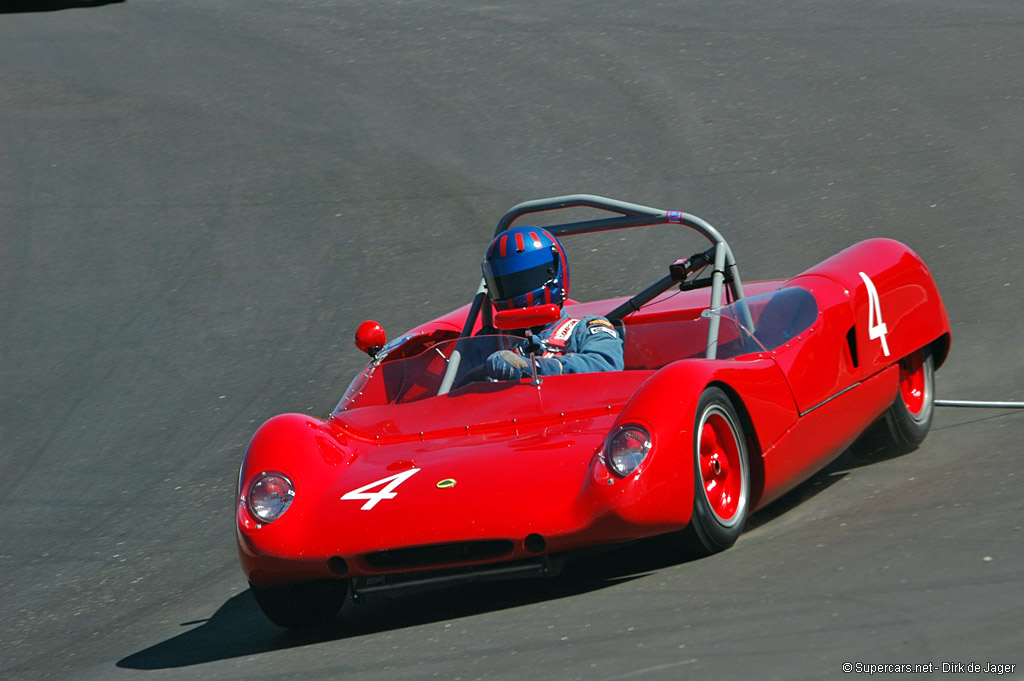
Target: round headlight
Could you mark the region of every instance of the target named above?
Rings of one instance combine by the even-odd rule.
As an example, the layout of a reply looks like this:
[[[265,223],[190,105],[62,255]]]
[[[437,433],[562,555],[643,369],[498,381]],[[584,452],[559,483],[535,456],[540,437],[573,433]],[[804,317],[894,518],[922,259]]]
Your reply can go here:
[[[262,473],[250,485],[247,504],[250,512],[259,522],[269,523],[279,518],[289,507],[295,495],[294,485],[287,477],[279,473]]]
[[[607,440],[605,450],[608,467],[617,475],[625,477],[633,473],[645,458],[652,447],[651,437],[647,430],[636,424],[619,427]]]

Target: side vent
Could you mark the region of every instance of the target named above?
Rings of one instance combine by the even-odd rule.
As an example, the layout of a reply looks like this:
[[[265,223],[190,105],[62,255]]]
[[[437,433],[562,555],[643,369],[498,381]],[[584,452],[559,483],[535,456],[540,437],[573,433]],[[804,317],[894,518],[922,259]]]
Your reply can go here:
[[[859,365],[857,350],[856,331],[856,326],[850,328],[846,335],[847,342],[853,367],[857,368]]]

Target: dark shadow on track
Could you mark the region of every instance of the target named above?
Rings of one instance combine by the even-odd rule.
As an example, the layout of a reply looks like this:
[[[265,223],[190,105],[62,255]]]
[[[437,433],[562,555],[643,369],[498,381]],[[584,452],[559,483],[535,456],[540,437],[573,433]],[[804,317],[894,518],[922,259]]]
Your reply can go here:
[[[654,551],[636,551],[633,544],[601,555],[594,563],[575,566],[569,577],[461,585],[429,592],[394,596],[377,595],[368,597],[362,605],[346,604],[335,623],[327,627],[287,630],[276,627],[263,616],[249,590],[230,599],[198,627],[117,661],[117,667],[142,670],[177,668],[336,640],[347,639],[573,596],[635,579],[671,563],[656,556]]]
[[[124,0],[0,0],[0,14],[15,13],[44,12],[78,8],[93,7],[124,2]]]
[[[849,471],[862,467],[878,464],[905,456],[912,455],[914,451],[903,453],[887,454],[883,452],[877,452],[868,456],[855,454],[852,448],[845,451],[828,465],[792,490],[753,514],[745,523],[745,532],[764,525],[781,516],[828,489],[848,475]]]
[[[745,532],[762,526],[779,517],[784,515],[801,504],[823,492],[844,478],[849,470],[871,463],[857,459],[851,451],[847,450],[823,469],[801,484],[781,497],[756,512],[748,518],[745,527]]]

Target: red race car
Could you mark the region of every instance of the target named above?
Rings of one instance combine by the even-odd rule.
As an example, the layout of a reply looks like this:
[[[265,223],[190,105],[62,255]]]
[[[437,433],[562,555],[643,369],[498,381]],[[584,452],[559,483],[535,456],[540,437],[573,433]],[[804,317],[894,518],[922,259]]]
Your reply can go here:
[[[347,597],[468,580],[554,574],[573,551],[664,534],[675,544],[706,555],[734,544],[748,515],[793,488],[855,443],[867,440],[894,453],[918,447],[929,430],[933,412],[934,371],[948,355],[951,327],[928,267],[906,245],[887,239],[864,240],[793,278],[742,284],[730,246],[712,226],[698,217],[583,194],[520,203],[500,219],[496,236],[524,216],[569,208],[597,209],[599,217],[546,227],[556,237],[652,225],[694,229],[711,243],[707,250],[669,263],[667,276],[632,297],[564,305],[570,318],[603,315],[623,344],[623,370],[539,376],[534,352],[529,376],[509,380],[482,380],[476,360],[558,318],[556,304],[495,311],[483,281],[471,303],[385,343],[383,331],[371,321],[360,326],[355,343],[373,357],[327,419],[289,413],[272,418],[255,433],[241,466],[236,521],[240,560],[256,600],[270,620],[288,628],[332,620]]]

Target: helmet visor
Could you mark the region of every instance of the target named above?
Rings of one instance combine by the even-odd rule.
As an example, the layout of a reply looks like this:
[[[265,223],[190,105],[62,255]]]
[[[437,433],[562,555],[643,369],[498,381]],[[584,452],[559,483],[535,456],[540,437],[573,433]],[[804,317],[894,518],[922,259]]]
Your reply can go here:
[[[491,300],[502,300],[522,295],[528,292],[540,289],[553,280],[556,269],[553,261],[521,270],[500,275],[495,275],[489,262],[485,262],[483,268],[485,281]]]

